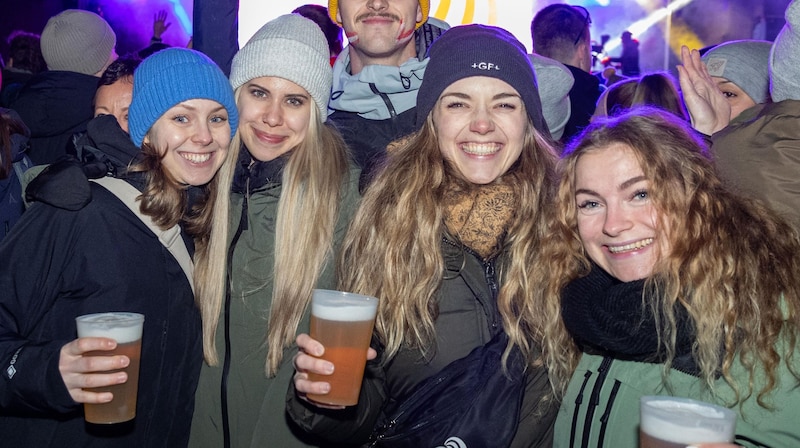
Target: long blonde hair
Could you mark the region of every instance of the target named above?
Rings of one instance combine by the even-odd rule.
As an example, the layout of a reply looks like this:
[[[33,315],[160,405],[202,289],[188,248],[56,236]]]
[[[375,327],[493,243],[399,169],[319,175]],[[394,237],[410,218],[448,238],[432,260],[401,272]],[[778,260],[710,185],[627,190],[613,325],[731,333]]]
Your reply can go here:
[[[274,376],[282,360],[284,348],[291,346],[299,323],[310,301],[312,291],[326,265],[332,257],[334,231],[338,217],[342,185],[347,181],[349,168],[347,147],[337,131],[323,122],[317,108],[312,106],[307,134],[302,143],[292,150],[283,171],[282,184],[283,188],[277,207],[272,299],[267,327],[265,331],[268,351],[265,367],[267,375]],[[215,337],[222,306],[222,294],[202,306],[204,355],[208,365],[217,365],[218,359],[215,343]],[[243,143],[238,130],[231,143],[231,148],[239,149]],[[238,102],[242,90],[241,86],[235,93]]]
[[[386,163],[367,190],[345,238],[337,269],[341,289],[378,297],[380,304],[376,325],[376,332],[385,349],[386,359],[390,359],[403,347],[419,350],[425,357],[433,352],[436,298],[443,280],[445,265],[441,251],[441,242],[445,232],[443,221],[443,195],[448,185],[455,181],[468,189],[468,182],[458,180],[455,172],[442,157],[432,119],[430,114],[421,130],[389,153]],[[547,140],[539,136],[529,120],[521,156],[511,169],[497,181],[514,186],[518,207],[504,243],[508,261],[500,274],[502,281],[497,304],[510,340],[531,360],[535,349],[530,336],[534,333],[522,316],[531,311],[530,295],[546,274],[546,266],[539,256],[538,246],[546,231],[543,211],[550,202],[554,185],[554,151]]]
[[[669,241],[670,253],[657,262],[644,290],[658,292],[658,299],[644,304],[661,322],[657,327],[665,328],[657,336],[668,357],[663,369],[665,376],[675,356],[675,338],[678,330],[674,308],[677,303],[687,310],[696,333],[693,354],[697,360],[705,384],[711,389],[719,372],[736,392],[736,401],[741,402],[756,393],[760,406],[768,407],[763,398],[777,385],[777,368],[783,360],[797,378],[793,355],[800,323],[800,243],[794,229],[782,218],[761,203],[738,196],[723,186],[704,147],[687,123],[666,112],[650,108],[641,108],[616,118],[593,123],[568,150],[560,165],[561,178],[555,207],[557,216],[544,250],[553,267],[540,317],[544,335],[544,351],[554,391],[563,394],[580,354],[562,322],[560,294],[566,283],[589,272],[589,262],[583,251],[577,229],[575,196],[576,163],[584,153],[622,143],[635,154],[650,185],[648,196],[662,217],[660,230]],[[750,374],[745,378],[733,378],[730,371],[738,355],[741,366]],[[776,343],[785,337],[787,347],[784,353],[777,352]],[[761,372],[765,378],[763,385],[756,390],[756,380]]]

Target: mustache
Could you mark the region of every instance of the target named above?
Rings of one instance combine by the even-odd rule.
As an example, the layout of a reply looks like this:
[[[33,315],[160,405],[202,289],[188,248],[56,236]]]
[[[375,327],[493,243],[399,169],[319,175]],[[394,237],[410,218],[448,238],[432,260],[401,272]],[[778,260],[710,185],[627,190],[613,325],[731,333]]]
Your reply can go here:
[[[378,13],[366,13],[356,17],[356,21],[358,22],[362,21],[366,19],[377,17],[389,19],[396,21],[400,21],[400,17],[393,14],[384,12]]]

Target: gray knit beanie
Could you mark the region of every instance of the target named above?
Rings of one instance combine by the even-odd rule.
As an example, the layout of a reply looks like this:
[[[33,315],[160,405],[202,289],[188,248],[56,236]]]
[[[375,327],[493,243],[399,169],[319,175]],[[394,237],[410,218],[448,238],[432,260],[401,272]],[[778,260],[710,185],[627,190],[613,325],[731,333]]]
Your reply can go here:
[[[49,19],[40,37],[40,44],[43,57],[49,70],[68,71],[90,75],[94,75],[103,69],[108,62],[116,45],[116,37],[115,33],[108,23],[97,14],[84,10],[68,9]]]
[[[298,14],[286,14],[278,17],[262,26],[233,58],[230,77],[231,86],[235,89],[253,79],[263,77],[279,77],[290,81],[304,88],[314,100],[319,110],[322,121],[327,117],[327,106],[330,96],[333,76],[330,61],[330,56],[326,38],[316,23]]]
[[[528,54],[533,65],[538,85],[539,94],[541,99],[543,115],[553,139],[557,140],[561,139],[566,125],[571,115],[571,105],[569,93],[574,84],[574,78],[571,72],[561,62],[536,54]]]
[[[712,48],[703,55],[701,59],[706,65],[711,76],[724,78],[730,81],[741,89],[757,104],[766,102],[769,97],[769,57],[772,45],[770,41],[748,40],[739,40],[724,43]]]

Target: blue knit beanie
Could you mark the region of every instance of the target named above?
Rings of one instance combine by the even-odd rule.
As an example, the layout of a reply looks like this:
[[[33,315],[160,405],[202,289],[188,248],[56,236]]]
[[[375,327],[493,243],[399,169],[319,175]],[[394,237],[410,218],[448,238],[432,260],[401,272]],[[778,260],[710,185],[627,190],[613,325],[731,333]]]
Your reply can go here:
[[[184,101],[192,99],[209,99],[219,103],[227,110],[232,138],[238,126],[238,112],[234,98],[233,91],[227,78],[216,64],[206,56],[198,51],[181,48],[168,48],[153,54],[144,60],[134,72],[133,95],[129,111],[129,129],[132,140],[137,146],[141,146],[146,134],[157,120],[169,109]]]
[[[525,48],[510,32],[498,27],[475,24],[452,27],[432,43],[428,52],[430,59],[425,70],[423,81],[417,95],[416,119],[417,127],[421,127],[434,107],[442,92],[450,85],[464,78],[475,76],[485,76],[499,79],[511,85],[520,95],[530,119],[539,133],[549,138],[550,134],[543,117],[542,107],[534,69]]]

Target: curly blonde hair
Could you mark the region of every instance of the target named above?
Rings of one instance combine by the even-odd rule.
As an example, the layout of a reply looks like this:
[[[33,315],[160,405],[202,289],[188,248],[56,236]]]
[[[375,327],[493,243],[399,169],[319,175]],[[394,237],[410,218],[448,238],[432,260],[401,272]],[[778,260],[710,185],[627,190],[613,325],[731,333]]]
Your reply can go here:
[[[442,157],[431,113],[420,131],[400,144],[389,153],[386,163],[367,190],[343,243],[338,272],[342,289],[380,298],[376,332],[385,349],[385,359],[391,359],[402,347],[419,350],[426,358],[434,351],[436,298],[443,280],[445,265],[441,250],[441,241],[445,234],[443,196],[447,188],[454,184],[459,188],[471,188]],[[539,135],[529,119],[527,126],[522,153],[510,170],[496,181],[514,187],[518,206],[504,242],[508,262],[502,268],[498,305],[505,329],[512,344],[519,346],[524,355],[533,362],[539,361],[538,349],[532,337],[534,333],[522,316],[535,311],[529,296],[548,273],[538,249],[546,233],[544,211],[552,199],[555,183],[555,155],[549,141]]]
[[[665,328],[657,338],[668,354],[664,369],[665,376],[674,358],[677,327],[674,306],[678,303],[687,310],[696,333],[693,349],[705,384],[711,389],[719,372],[736,393],[736,402],[741,402],[756,393],[759,406],[768,407],[763,398],[777,385],[776,368],[784,361],[794,376],[798,377],[793,355],[800,323],[800,244],[797,234],[787,221],[759,202],[738,196],[721,183],[705,146],[686,123],[666,112],[644,107],[621,116],[592,124],[568,149],[559,165],[560,176],[553,227],[543,250],[553,266],[539,323],[544,330],[544,353],[554,391],[562,395],[581,354],[562,322],[560,294],[567,283],[588,273],[590,266],[582,247],[577,228],[575,192],[577,162],[583,154],[620,144],[625,145],[634,154],[650,184],[649,197],[661,217],[658,231],[668,240],[671,251],[656,263],[652,275],[646,279],[646,290],[658,291],[659,300],[642,305],[651,307],[652,314],[663,320],[657,327]],[[749,374],[747,378],[732,378],[731,367],[738,361]],[[779,354],[776,343],[785,340],[785,352]],[[766,380],[756,391],[757,379],[762,373]]]

